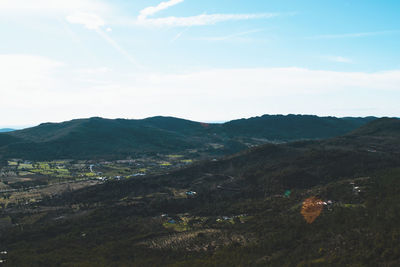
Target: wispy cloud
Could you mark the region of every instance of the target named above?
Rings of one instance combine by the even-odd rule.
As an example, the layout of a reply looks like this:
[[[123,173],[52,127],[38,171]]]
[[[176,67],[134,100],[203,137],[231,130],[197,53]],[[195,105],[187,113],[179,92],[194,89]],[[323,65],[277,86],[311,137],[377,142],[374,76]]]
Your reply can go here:
[[[137,20],[137,24],[155,26],[185,27],[192,26],[200,26],[213,25],[221,22],[228,21],[248,20],[255,19],[263,19],[272,18],[280,15],[276,13],[265,13],[263,14],[209,14],[211,15],[204,14],[195,16],[187,17],[174,17],[174,16],[162,18],[150,19],[141,20]]]
[[[135,58],[120,45],[111,37],[106,33],[112,31],[111,27],[106,27],[106,23],[99,15],[91,13],[82,12],[78,12],[73,14],[66,17],[67,21],[72,24],[79,24],[90,30],[94,30],[97,34],[107,42],[118,52],[126,59],[137,67],[142,68],[144,67],[136,61]]]
[[[148,7],[140,11],[140,15],[138,17],[139,20],[144,20],[149,16],[155,15],[157,13],[168,8],[176,5],[180,3],[184,2],[184,0],[171,0],[169,1],[160,3],[159,5],[152,7]]]
[[[184,2],[184,0],[170,0],[172,1],[163,2],[156,6],[152,7],[148,7],[140,11],[140,13],[136,20],[133,23],[135,24],[153,26],[159,26],[182,27],[199,26],[212,25],[220,22],[240,20],[261,19],[273,18],[279,15],[278,13],[245,14],[203,14],[194,16],[184,17],[177,17],[173,16],[161,18],[150,18],[148,17],[154,15],[160,11],[167,9],[180,3]]]
[[[170,42],[173,43],[182,37],[183,34],[190,30],[191,26],[188,26],[188,27],[178,33]]]
[[[217,36],[201,37],[195,38],[196,40],[213,41],[223,41],[240,37],[264,31],[263,29],[253,29],[255,30],[251,30],[237,33],[223,36]]]
[[[339,34],[334,34],[318,35],[309,37],[306,39],[332,39],[351,38],[355,38],[366,37],[382,35],[396,34],[400,34],[400,30],[388,30],[390,31],[386,31],[366,32],[353,33]]]
[[[126,59],[137,67],[141,68],[145,68],[139,63],[138,63],[136,59],[128,52],[121,46],[112,38],[105,32],[101,29],[96,29],[96,32],[106,41],[117,51]]]

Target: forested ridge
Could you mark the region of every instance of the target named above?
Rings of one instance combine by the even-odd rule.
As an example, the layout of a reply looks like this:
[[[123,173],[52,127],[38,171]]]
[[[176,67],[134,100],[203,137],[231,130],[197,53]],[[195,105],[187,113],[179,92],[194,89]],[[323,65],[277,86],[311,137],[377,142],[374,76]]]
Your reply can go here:
[[[400,120],[386,118],[371,122],[352,132],[339,137],[322,140],[289,142],[284,144],[266,144],[214,161],[199,162],[191,166],[162,175],[141,177],[118,182],[114,181],[72,192],[57,197],[44,199],[41,203],[6,211],[14,226],[2,232],[0,237],[1,249],[9,251],[7,258],[8,266],[398,266],[400,262],[400,203]],[[303,206],[307,199],[314,199],[319,211],[310,215],[314,220],[306,221],[307,208]],[[193,197],[184,194],[191,191],[197,192]]]

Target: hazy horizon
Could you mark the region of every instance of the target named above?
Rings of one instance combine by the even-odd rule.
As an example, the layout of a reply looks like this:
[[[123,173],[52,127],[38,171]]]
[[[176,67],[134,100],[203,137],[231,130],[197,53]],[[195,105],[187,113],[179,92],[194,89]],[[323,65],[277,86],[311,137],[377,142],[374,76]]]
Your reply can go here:
[[[315,114],[321,116],[399,116],[400,108],[397,102],[400,97],[400,23],[397,12],[400,6],[397,1],[353,1],[341,0],[328,3],[314,0],[304,2],[292,1],[246,1],[140,0],[136,1],[82,0],[42,0],[38,1],[18,0],[0,1],[0,29],[2,36],[0,59],[0,91],[3,100],[0,109],[4,115],[0,121],[0,125],[34,125],[46,121],[56,122],[92,116],[138,118],[165,115],[200,121],[227,121],[235,118],[256,116],[262,114]]]
[[[175,118],[193,121],[199,122],[208,123],[222,124],[233,120],[246,119],[257,117],[260,117],[265,115],[274,116],[279,116],[298,115],[307,116],[330,117],[342,118],[351,117],[357,118],[364,117],[375,117],[380,118],[388,116],[376,116],[372,115],[368,116],[341,116],[341,117],[326,115],[328,116],[320,116],[313,114],[295,114],[289,113],[287,114],[260,114],[255,116],[245,117],[241,117],[233,118],[229,120],[222,121],[204,120],[193,120],[183,117],[175,117]],[[73,118],[67,120],[55,121],[42,121],[37,124],[23,125],[6,125],[4,126],[0,125],[0,129],[7,129],[20,130],[37,126],[43,123],[59,123],[67,121],[75,120],[80,119],[87,119],[91,118],[98,117],[105,119],[119,119],[136,120],[140,120],[148,118],[160,116],[163,117],[172,117],[174,116],[162,115],[158,115],[154,116],[138,118],[129,118],[117,117],[113,118],[107,117],[95,116],[91,117]],[[400,117],[392,116],[394,118],[398,118]]]

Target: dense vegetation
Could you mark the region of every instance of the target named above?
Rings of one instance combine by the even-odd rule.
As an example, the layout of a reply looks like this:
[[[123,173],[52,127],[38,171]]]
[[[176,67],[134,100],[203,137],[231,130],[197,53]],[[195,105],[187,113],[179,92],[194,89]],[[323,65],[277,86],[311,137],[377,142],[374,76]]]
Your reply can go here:
[[[267,140],[288,141],[307,139],[316,139],[329,138],[342,135],[351,131],[365,124],[366,123],[376,119],[375,117],[357,118],[346,118],[326,117],[308,116],[290,115],[286,116],[280,115],[273,116],[269,115],[264,115],[264,116],[247,119],[236,120],[225,123],[222,126],[227,134],[237,136],[248,136],[269,139]]]
[[[71,159],[119,159],[146,154],[173,153],[190,150],[196,150],[201,155],[210,156],[227,155],[241,151],[253,145],[257,145],[268,142],[281,142],[306,139],[319,139],[342,135],[374,119],[375,118],[342,118],[292,115],[286,116],[266,116],[248,119],[237,120],[222,124],[208,124],[168,117],[155,117],[142,120],[113,120],[98,118],[82,119],[59,123],[47,123],[31,128],[13,132],[0,134],[0,158],[21,158],[31,160]]]
[[[60,197],[46,199],[38,204],[2,211],[2,216],[7,216],[14,226],[0,233],[0,250],[8,250],[7,263],[11,266],[400,266],[400,168],[400,119],[379,119],[343,136],[327,140],[294,142],[285,144],[268,144],[216,161],[200,163],[168,174],[107,183],[68,193]],[[324,202],[333,201],[330,205],[325,205],[320,216],[311,224],[306,222],[300,212],[303,200],[313,196]],[[196,197],[181,197],[179,192],[196,191]],[[168,219],[163,218],[162,214],[168,214]]]

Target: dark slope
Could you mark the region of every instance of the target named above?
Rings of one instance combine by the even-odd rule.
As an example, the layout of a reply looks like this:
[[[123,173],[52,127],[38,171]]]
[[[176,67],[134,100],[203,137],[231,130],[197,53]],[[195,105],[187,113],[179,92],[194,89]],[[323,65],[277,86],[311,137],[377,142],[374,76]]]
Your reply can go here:
[[[136,130],[140,128],[144,128],[144,131],[159,130],[174,132],[180,134],[187,132],[192,133],[203,129],[199,123],[170,117],[155,117],[142,120],[111,119],[107,119],[96,117],[86,119],[80,119],[59,123],[45,123],[38,126],[10,133],[10,135],[16,136],[30,141],[39,142],[46,142],[59,139],[74,133],[83,133],[88,132],[89,136],[95,132],[99,135],[103,134],[113,138],[112,134],[118,134],[117,131]]]
[[[393,137],[398,137],[400,134],[400,119],[394,118],[381,118],[383,119],[375,120],[365,125],[356,130],[349,134],[349,135],[354,136],[363,136],[361,135],[368,136],[384,137],[388,136]]]
[[[339,138],[336,138],[335,142],[327,141],[326,143],[327,145],[332,144],[345,146],[349,149],[360,151],[366,151],[370,153],[377,153],[378,155],[384,151],[396,154],[400,154],[400,119],[390,118],[384,118],[375,120],[343,136]]]
[[[158,117],[153,117],[142,120],[142,123],[147,126],[157,128],[168,131],[175,132],[181,134],[190,135],[194,135],[205,132],[205,128],[201,123],[187,120],[170,117],[156,116]]]
[[[11,135],[5,134],[0,134],[0,147],[3,146],[13,143],[23,142],[24,140],[20,138]]]
[[[344,134],[371,120],[373,118],[348,118],[342,119],[325,117],[288,115],[290,116],[268,116],[234,121],[223,124],[207,124],[169,117],[155,117],[142,120],[126,120],[120,119],[114,120],[98,118],[82,119],[59,123],[47,123],[23,130],[0,134],[0,157],[6,158],[43,159],[66,158],[86,159],[107,158],[121,158],[149,153],[175,153],[190,149],[196,149],[207,155],[225,155],[241,151],[252,145],[256,145],[271,141],[283,142],[304,139],[320,139]]]
[[[171,150],[182,150],[201,145],[194,140],[186,137],[177,132],[173,132],[144,123],[140,121],[128,120],[110,120],[99,118],[91,118],[66,122],[58,124],[42,124],[37,127],[11,133],[8,135],[14,138],[18,138],[19,142],[13,142],[4,148],[6,155],[10,157],[35,158],[47,158],[51,159],[58,158],[108,158],[133,156],[139,153],[167,152]]]
[[[287,115],[289,116],[278,115],[274,116],[268,115],[248,119],[236,120],[223,124],[224,131],[233,136],[246,136],[264,138],[271,140],[288,141],[303,139],[318,139],[334,137],[345,134],[377,118],[374,117],[360,118],[348,118],[322,117],[306,115]]]
[[[399,120],[381,119],[345,136],[326,140],[297,142],[277,145],[267,144],[218,161],[204,162],[166,175],[139,178],[120,182],[112,182],[70,193],[42,204],[49,210],[64,207],[53,212],[48,212],[35,222],[36,215],[14,215],[13,220],[21,224],[0,236],[1,244],[9,250],[9,263],[15,266],[69,265],[74,266],[96,265],[101,266],[117,265],[138,266],[400,266],[400,245],[398,241],[400,230],[400,170],[393,169],[400,166],[399,150],[395,151],[389,149],[400,142]],[[320,216],[311,224],[307,224],[300,214],[302,202],[313,195],[325,201],[333,199],[334,205],[324,208]],[[164,228],[160,215],[165,213],[175,218],[179,213],[189,219],[190,229],[182,232]],[[247,214],[246,222],[216,222],[224,215],[229,216]],[[199,194],[194,198],[177,198],[173,193],[177,190],[195,190]],[[365,150],[371,143],[376,144],[377,153]],[[282,193],[291,189],[291,195],[285,198]],[[376,140],[387,140],[381,146]],[[353,186],[358,186],[362,191],[354,191]]]
[[[114,184],[116,191],[109,190],[108,185],[88,189],[89,194],[84,193],[81,197],[81,202],[94,198],[94,202],[100,199],[112,199],[111,195],[121,198],[121,192],[128,194],[132,193],[136,190],[142,194],[148,194],[161,189],[165,186],[181,188],[190,188],[207,196],[224,192],[230,195],[238,195],[252,197],[279,194],[288,189],[304,189],[333,182],[347,178],[367,176],[381,170],[393,168],[400,166],[400,147],[394,149],[400,142],[400,129],[393,133],[391,129],[400,123],[400,120],[378,119],[377,122],[371,122],[365,126],[363,131],[370,131],[378,124],[388,129],[372,135],[360,135],[357,130],[345,137],[339,137],[327,140],[294,142],[285,144],[266,144],[217,161],[199,163],[192,166],[169,174],[158,176],[152,179],[146,178]],[[391,131],[390,137],[385,142],[381,142],[382,136],[388,136]],[[371,144],[377,150],[370,150]]]

